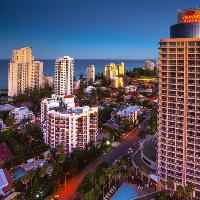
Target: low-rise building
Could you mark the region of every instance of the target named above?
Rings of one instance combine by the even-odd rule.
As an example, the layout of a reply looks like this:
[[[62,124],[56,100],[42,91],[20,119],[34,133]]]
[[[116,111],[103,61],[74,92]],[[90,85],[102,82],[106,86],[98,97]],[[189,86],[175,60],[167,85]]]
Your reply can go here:
[[[86,86],[88,87],[84,89],[84,91],[86,94],[90,94],[95,90],[97,89],[93,86]]]
[[[0,131],[4,130],[6,127],[6,126],[1,118],[0,119]]]
[[[12,194],[12,179],[10,175],[9,171],[8,171],[4,169],[0,169],[0,195],[2,195],[4,197],[8,196],[11,192]]]
[[[10,116],[12,116],[15,120],[16,123],[19,123],[23,121],[24,120],[32,119],[34,116],[33,112],[31,111],[26,107],[18,107],[20,108],[16,108],[10,112]]]
[[[132,99],[138,96],[137,95],[136,93],[125,93],[124,96],[124,100],[127,101]]]
[[[65,152],[69,155],[75,148],[83,149],[90,143],[97,145],[98,125],[98,107],[92,107],[86,106],[82,107],[76,106],[73,95],[68,95],[60,96],[52,95],[52,98],[46,99],[41,102],[41,119],[42,127],[45,143],[49,145],[54,148],[60,145],[64,145]]]
[[[116,118],[121,120],[126,119],[133,123],[138,123],[138,116],[141,114],[143,107],[139,106],[128,106],[128,107],[122,110],[112,113],[112,116]]]
[[[149,136],[140,143],[140,147],[138,151],[133,155],[132,160],[133,166],[133,170],[138,178],[145,182],[146,183],[152,185],[156,188],[157,186],[158,181],[157,170],[157,139],[154,137],[156,136]]]
[[[1,163],[10,159],[13,155],[7,144],[5,142],[1,142],[3,143],[0,143],[0,163]]]
[[[131,93],[135,93],[137,90],[137,86],[133,85],[128,85],[124,87],[125,93],[126,94]]]
[[[0,105],[0,111],[10,111],[14,109],[16,107],[10,104],[2,104],[4,105]]]

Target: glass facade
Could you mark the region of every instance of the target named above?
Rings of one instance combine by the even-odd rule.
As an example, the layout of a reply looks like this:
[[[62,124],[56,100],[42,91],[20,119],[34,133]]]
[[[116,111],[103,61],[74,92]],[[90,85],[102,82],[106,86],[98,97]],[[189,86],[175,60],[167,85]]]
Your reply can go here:
[[[170,27],[170,37],[173,38],[200,38],[200,23],[185,23],[187,24],[182,23],[180,24],[176,24]]]

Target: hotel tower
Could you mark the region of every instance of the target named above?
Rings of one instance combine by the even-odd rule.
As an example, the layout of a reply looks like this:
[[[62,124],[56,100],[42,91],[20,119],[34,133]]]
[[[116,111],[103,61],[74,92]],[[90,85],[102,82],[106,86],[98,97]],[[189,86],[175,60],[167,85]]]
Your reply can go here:
[[[63,94],[69,95],[73,94],[73,88],[74,70],[74,59],[68,56],[66,56],[56,59],[55,65],[54,80],[54,93],[57,95],[65,95]]]
[[[169,186],[168,182],[172,180],[174,184],[173,185],[175,191],[179,185],[184,187],[191,184],[194,186],[193,196],[200,197],[200,10],[186,10],[180,12],[178,16],[178,23],[170,27],[170,38],[160,40],[159,61],[159,110],[158,141],[158,166],[159,184],[160,188],[167,188]]]
[[[15,50],[13,50],[12,54],[12,58],[9,64],[8,69],[8,96],[12,97],[19,94],[24,93],[25,89],[30,88],[38,87],[38,88],[42,86],[43,80],[43,63],[39,61],[35,61],[33,56],[32,55],[32,49],[29,47],[23,47],[23,48]]]

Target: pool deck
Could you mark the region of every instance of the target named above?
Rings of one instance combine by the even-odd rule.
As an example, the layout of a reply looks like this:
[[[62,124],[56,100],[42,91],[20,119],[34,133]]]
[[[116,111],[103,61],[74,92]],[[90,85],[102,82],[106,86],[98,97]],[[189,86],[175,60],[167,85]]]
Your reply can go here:
[[[138,188],[139,187],[135,184],[129,183],[130,182],[125,182],[125,183],[134,189],[139,195],[139,197],[147,194],[147,193],[144,188],[143,190],[142,190]]]
[[[113,198],[112,197],[115,193],[116,192],[117,192],[119,188],[120,188],[123,183],[127,184],[128,185],[136,191],[139,195],[137,198],[138,198],[145,195],[149,193],[149,192],[146,191],[146,189],[140,190],[142,189],[138,189],[140,188],[135,184],[134,184],[127,182],[123,182],[119,187],[109,199]]]

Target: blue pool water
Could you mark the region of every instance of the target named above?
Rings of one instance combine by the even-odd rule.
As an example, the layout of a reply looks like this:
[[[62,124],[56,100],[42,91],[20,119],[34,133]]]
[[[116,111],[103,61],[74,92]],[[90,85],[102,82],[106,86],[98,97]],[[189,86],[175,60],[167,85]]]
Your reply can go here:
[[[13,172],[14,180],[17,180],[20,179],[23,175],[24,177],[25,171],[23,168],[20,167],[16,168]]]
[[[127,183],[123,183],[120,187],[115,193],[112,197],[111,200],[131,200],[136,198],[139,197],[138,191],[137,193],[134,189],[135,188],[133,188]]]

